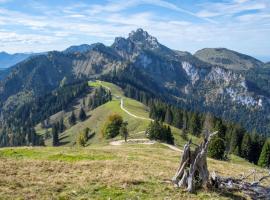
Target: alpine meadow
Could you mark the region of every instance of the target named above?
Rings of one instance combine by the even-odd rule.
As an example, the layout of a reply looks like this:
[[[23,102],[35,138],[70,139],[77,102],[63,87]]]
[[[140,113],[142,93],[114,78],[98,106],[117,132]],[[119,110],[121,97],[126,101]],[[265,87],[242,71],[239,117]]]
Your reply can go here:
[[[84,199],[111,200],[154,200],[203,199],[270,200],[270,5],[269,0],[195,0],[116,0],[86,1],[62,0],[57,1],[47,0],[38,1],[0,0],[0,86],[0,200],[80,200]]]

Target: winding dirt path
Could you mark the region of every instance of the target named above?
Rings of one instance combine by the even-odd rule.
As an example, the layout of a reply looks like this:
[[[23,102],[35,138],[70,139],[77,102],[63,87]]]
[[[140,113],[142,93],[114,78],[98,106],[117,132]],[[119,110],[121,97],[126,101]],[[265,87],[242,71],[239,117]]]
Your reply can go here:
[[[110,145],[117,146],[123,145],[126,144],[137,144],[152,145],[158,142],[156,141],[155,141],[147,139],[128,139],[126,143],[125,140],[119,140],[110,142]],[[165,146],[174,151],[177,151],[182,153],[183,151],[177,147],[176,146],[165,143],[159,143]]]
[[[129,115],[135,118],[142,119],[142,120],[155,121],[152,119],[143,117],[137,116],[131,113],[126,109],[124,107],[124,101],[122,97],[121,100],[121,106],[120,104],[121,109]]]
[[[129,144],[135,144],[133,143],[140,144],[151,145],[156,143],[156,141],[154,141],[147,139],[128,139],[127,142]],[[124,101],[122,97],[121,96],[120,104],[120,108],[129,115],[135,118],[144,120],[153,121],[155,121],[152,119],[138,116],[134,114],[133,114],[130,112],[125,108],[124,107]],[[183,152],[182,150],[177,147],[176,146],[165,143],[159,143],[169,148],[174,151]],[[114,141],[110,142],[110,145],[119,146],[117,145],[122,145],[126,143],[124,140],[116,140],[118,141]],[[111,88],[108,87],[103,85],[101,81],[99,81],[100,84],[107,89],[111,91]],[[140,133],[145,131],[142,131],[138,133]],[[117,95],[116,98],[119,98]]]

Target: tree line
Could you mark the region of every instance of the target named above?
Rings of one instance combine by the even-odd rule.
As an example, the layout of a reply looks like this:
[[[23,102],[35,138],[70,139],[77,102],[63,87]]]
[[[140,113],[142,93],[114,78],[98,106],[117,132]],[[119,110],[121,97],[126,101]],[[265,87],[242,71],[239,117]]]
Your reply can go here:
[[[85,109],[93,109],[112,99],[111,93],[102,87],[96,88],[90,88],[87,82],[76,83],[69,85],[64,85],[49,93],[23,104],[14,110],[6,112],[3,115],[4,120],[1,124],[2,128],[0,132],[0,147],[9,146],[39,145],[44,145],[44,138],[53,137],[53,135],[59,134],[65,130],[62,128],[57,128],[58,126],[62,126],[63,120],[62,119],[58,122],[50,123],[48,118],[52,115],[62,110],[67,110],[77,97],[81,97],[92,91],[93,95],[90,95],[83,104],[84,104],[79,113],[78,117],[72,112],[69,118],[69,124],[74,125],[78,119],[83,120],[86,118]],[[52,133],[46,133],[44,137],[36,134],[34,127],[40,122],[45,128],[52,128]]]
[[[87,99],[87,104],[85,98],[83,99],[81,107],[77,116],[73,110],[68,118],[68,123],[69,127],[74,126],[77,122],[78,120],[82,122],[86,120],[87,119],[87,115],[85,111],[85,109],[90,110],[94,109],[99,106],[111,100],[112,98],[111,92],[102,87],[99,87],[94,89],[92,93]],[[63,119],[59,120],[61,121],[55,122],[52,126],[52,130],[51,134],[53,142],[52,141],[53,146],[58,146],[60,143],[59,138],[59,134],[60,134],[65,131],[66,127],[64,124]],[[80,133],[77,139],[77,143],[84,147],[88,139],[88,134],[89,130],[88,129],[82,133]]]
[[[178,106],[159,98],[145,90],[136,88],[128,84],[122,84],[126,96],[136,99],[149,107],[149,117],[161,123],[165,123],[176,127],[182,129],[181,136],[186,140],[188,133],[200,138],[206,131],[218,131],[218,135],[213,140],[212,145],[211,143],[209,155],[218,159],[223,159],[228,154],[234,154],[243,158],[255,164],[259,164],[261,166],[270,166],[270,152],[269,141],[266,136],[258,134],[255,129],[251,134],[238,124],[232,123],[207,113],[202,113],[194,112],[179,108]],[[218,148],[211,148],[216,146]]]

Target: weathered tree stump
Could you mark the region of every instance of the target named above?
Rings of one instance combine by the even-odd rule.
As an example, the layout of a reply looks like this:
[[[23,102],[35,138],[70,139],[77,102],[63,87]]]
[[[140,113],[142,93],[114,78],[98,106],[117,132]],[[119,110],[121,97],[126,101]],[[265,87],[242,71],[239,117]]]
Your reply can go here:
[[[257,180],[255,179],[256,175],[256,170],[254,170],[250,173],[245,176],[241,176],[240,178],[230,177],[224,177],[218,176],[214,171],[209,179],[209,173],[207,165],[207,148],[212,136],[218,133],[216,132],[213,133],[205,136],[204,141],[194,150],[196,151],[191,151],[191,141],[188,142],[184,147],[182,158],[176,173],[172,180],[175,186],[185,188],[189,192],[195,192],[196,188],[200,187],[204,187],[208,186],[218,188],[222,190],[231,191],[239,191],[250,197],[252,199],[259,199],[270,200],[270,186],[264,186],[260,183],[266,179],[270,178],[270,170],[268,175],[263,176]],[[245,180],[254,174],[254,180],[250,183]]]
[[[191,151],[191,141],[190,141],[184,146],[184,150],[180,164],[178,169],[175,175],[172,180],[175,185],[175,186],[180,187],[186,188],[188,192],[194,192],[196,187],[206,187],[208,183],[209,177],[209,173],[207,165],[207,153],[208,145],[210,140],[213,135],[217,134],[217,132],[213,133],[205,136],[204,140],[201,144],[201,145],[196,148],[195,151]]]

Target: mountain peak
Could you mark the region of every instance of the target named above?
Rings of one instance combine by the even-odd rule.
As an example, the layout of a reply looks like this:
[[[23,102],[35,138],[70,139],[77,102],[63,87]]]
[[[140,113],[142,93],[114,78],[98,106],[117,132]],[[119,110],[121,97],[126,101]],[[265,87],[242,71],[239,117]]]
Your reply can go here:
[[[135,43],[144,43],[149,45],[153,48],[155,48],[159,47],[159,44],[157,39],[149,34],[148,33],[148,32],[143,30],[143,29],[140,28],[135,31],[132,31],[129,35],[128,39],[129,39]]]

